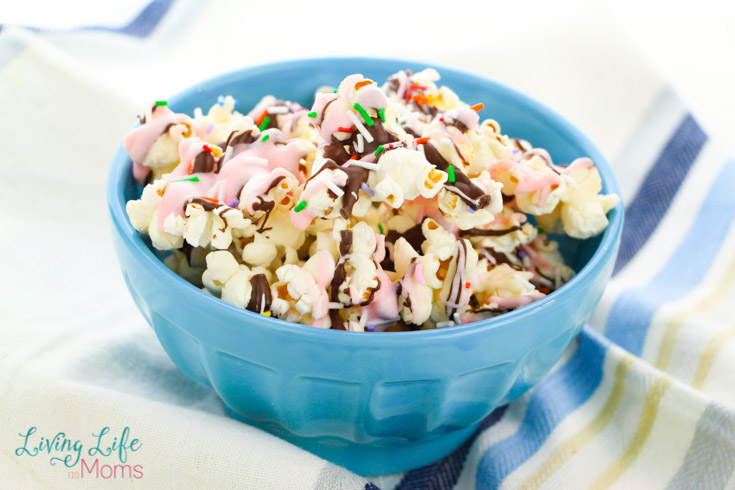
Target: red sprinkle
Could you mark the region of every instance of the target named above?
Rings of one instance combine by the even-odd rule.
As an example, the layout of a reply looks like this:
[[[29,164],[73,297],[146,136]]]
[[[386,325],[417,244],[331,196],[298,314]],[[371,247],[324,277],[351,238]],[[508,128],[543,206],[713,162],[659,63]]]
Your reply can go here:
[[[426,90],[427,88],[427,86],[423,86],[416,84],[412,84],[409,86],[409,90],[413,90],[412,91],[417,89],[422,90]]]
[[[212,153],[212,149],[208,146],[207,145],[203,145],[203,150],[208,153]]]
[[[421,137],[416,140],[416,144],[418,145],[428,143],[430,139],[429,137]]]
[[[471,287],[471,283],[470,282],[466,282],[465,284],[465,288],[469,289]]]
[[[358,159],[358,155],[356,154],[355,154],[351,156],[350,159],[350,160],[354,160]]]
[[[355,130],[353,126],[352,128],[339,127],[337,129],[338,132],[352,133]]]
[[[478,112],[484,109],[484,104],[482,103],[478,103],[470,107],[473,110],[477,112]]]
[[[260,116],[256,119],[255,124],[259,126],[268,114],[267,109],[263,111]]]

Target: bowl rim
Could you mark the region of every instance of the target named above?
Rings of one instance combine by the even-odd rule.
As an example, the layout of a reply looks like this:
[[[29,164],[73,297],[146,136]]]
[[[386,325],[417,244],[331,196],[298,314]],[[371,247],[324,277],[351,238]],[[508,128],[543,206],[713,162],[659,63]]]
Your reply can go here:
[[[414,341],[470,335],[487,330],[500,330],[550,307],[562,295],[581,285],[601,267],[609,254],[613,253],[622,230],[624,209],[622,199],[608,214],[609,222],[593,255],[576,275],[561,287],[543,298],[518,309],[495,317],[455,326],[425,330],[372,333],[325,329],[265,316],[230,304],[199,289],[171,270],[149,249],[131,223],[126,214],[123,184],[128,177],[124,173],[132,164],[121,143],[112,159],[107,181],[107,200],[112,222],[126,245],[145,268],[151,268],[160,278],[169,278],[176,289],[170,293],[176,296],[183,294],[193,301],[210,305],[226,314],[239,316],[252,328],[276,329],[293,334],[315,336],[333,341],[355,339],[361,343]],[[235,82],[243,78],[286,68],[296,70],[323,64],[346,63],[358,63],[407,66],[422,65],[436,69],[441,75],[448,74],[487,86],[490,91],[495,91],[524,104],[552,121],[582,147],[598,168],[605,192],[620,195],[620,188],[611,166],[599,148],[583,133],[564,117],[537,100],[504,84],[471,72],[424,61],[376,57],[319,57],[283,61],[247,67],[208,78],[170,97],[168,105],[173,106],[195,95],[208,85]]]

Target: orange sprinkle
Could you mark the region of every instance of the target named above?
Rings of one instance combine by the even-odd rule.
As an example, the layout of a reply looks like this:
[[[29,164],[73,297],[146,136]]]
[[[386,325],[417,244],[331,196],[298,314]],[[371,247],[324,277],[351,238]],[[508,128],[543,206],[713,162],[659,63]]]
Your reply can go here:
[[[216,204],[217,203],[220,201],[217,199],[207,197],[203,196],[201,196],[199,197],[205,200],[209,201]]]
[[[478,112],[484,109],[484,104],[482,103],[478,103],[472,106],[471,105],[471,109],[477,112]]]
[[[255,123],[256,125],[260,126],[260,125],[267,115],[268,113],[266,108],[256,120]]]
[[[465,288],[469,289],[471,287],[471,283],[470,282],[466,282],[465,284]]]
[[[416,140],[416,144],[418,145],[428,143],[430,139],[429,137],[421,137]]]
[[[425,95],[421,93],[412,96],[411,100],[412,100],[416,102],[421,105],[426,104],[428,101]]]
[[[368,85],[373,82],[372,81],[368,79],[366,79],[362,81],[355,84],[354,89],[356,91],[357,91],[361,88],[366,85]]]

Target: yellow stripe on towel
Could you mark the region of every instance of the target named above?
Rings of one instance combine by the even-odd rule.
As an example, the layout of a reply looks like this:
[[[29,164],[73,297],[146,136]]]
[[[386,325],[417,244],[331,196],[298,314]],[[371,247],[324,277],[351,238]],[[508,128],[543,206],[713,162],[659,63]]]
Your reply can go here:
[[[598,436],[609,423],[619,404],[625,388],[625,380],[629,368],[634,362],[634,357],[625,353],[615,370],[613,387],[601,409],[593,420],[559,445],[545,462],[529,477],[518,488],[538,488],[583,447]]]
[[[642,450],[651,432],[657,415],[661,400],[668,390],[672,383],[672,378],[665,375],[656,380],[647,395],[644,405],[641,418],[636,431],[633,437],[621,455],[591,484],[590,488],[599,489],[606,489],[613,485],[630,467],[636,459]]]

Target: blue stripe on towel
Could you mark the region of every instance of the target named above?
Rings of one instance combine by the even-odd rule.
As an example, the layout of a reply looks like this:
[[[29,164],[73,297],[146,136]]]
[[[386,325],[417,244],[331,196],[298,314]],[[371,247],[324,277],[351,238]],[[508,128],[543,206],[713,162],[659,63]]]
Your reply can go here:
[[[97,26],[84,27],[82,30],[100,30],[133,36],[134,37],[143,38],[148,37],[157,26],[173,4],[173,0],[153,0],[140,12],[138,16],[127,25],[120,28],[112,28]]]
[[[125,26],[118,28],[114,28],[103,26],[86,26],[73,29],[43,29],[33,26],[26,25],[22,27],[35,32],[45,32],[90,31],[102,31],[128,35],[142,39],[148,37],[158,25],[169,10],[175,0],[153,0],[129,23]],[[4,27],[0,24],[0,30]]]
[[[425,489],[450,489],[456,484],[465,462],[468,453],[477,437],[483,432],[497,423],[505,413],[507,405],[496,409],[483,420],[474,435],[448,456],[432,464],[406,473],[394,490]]]
[[[660,222],[707,139],[707,137],[691,115],[686,115],[645,177],[637,193],[625,210],[625,222],[621,238],[621,242],[614,273],[622,269],[646,243]]]
[[[533,455],[541,447],[555,427],[568,415],[584,403],[594,392],[601,382],[603,361],[609,344],[596,333],[585,327],[579,338],[579,344],[573,356],[562,366],[539,382],[531,393],[525,416],[517,432],[511,436],[493,445],[483,454],[477,469],[476,481],[478,489],[490,489],[497,488],[505,478]]]
[[[640,287],[626,290],[617,299],[608,317],[605,334],[611,340],[635,355],[640,357],[649,326],[655,313],[663,303],[675,301],[690,292],[703,278],[723,243],[735,217],[735,207],[732,202],[735,191],[735,162],[727,162],[721,170],[708,192],[688,233],[661,271],[648,283]]]
[[[735,414],[730,408],[713,402],[705,408],[696,425],[695,433],[683,463],[666,488],[673,490],[697,488],[726,488],[728,481],[732,478],[735,462]]]

